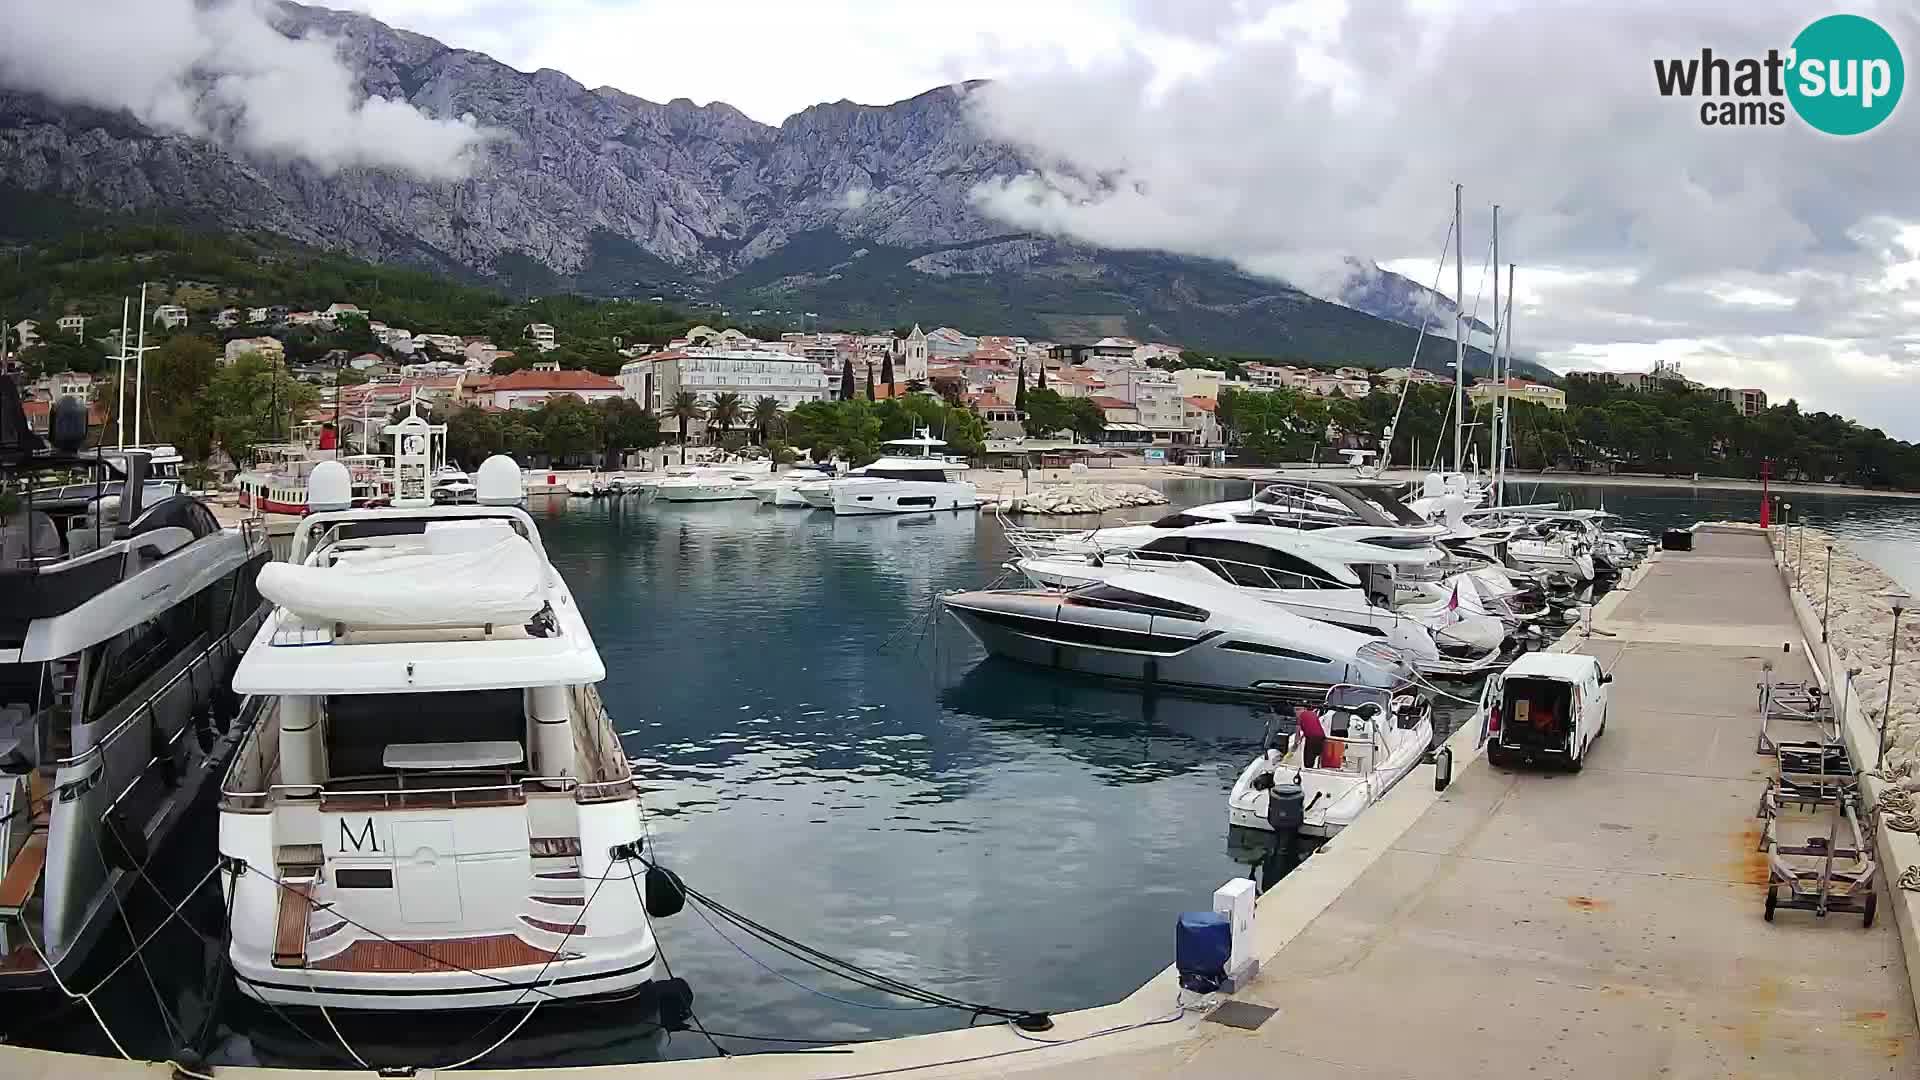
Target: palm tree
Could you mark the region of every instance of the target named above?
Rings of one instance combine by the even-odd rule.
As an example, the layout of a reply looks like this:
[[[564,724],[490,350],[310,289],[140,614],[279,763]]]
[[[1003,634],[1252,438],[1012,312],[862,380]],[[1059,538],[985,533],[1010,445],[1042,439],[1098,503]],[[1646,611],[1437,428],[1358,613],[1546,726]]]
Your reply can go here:
[[[739,394],[734,392],[715,394],[708,411],[710,425],[719,431],[722,442],[741,416],[742,402]]]
[[[758,432],[762,446],[767,443],[771,431],[781,420],[781,410],[779,401],[771,396],[762,396],[755,401],[749,414],[751,426]]]
[[[665,411],[666,415],[677,420],[681,450],[681,464],[685,465],[686,457],[687,428],[690,421],[703,418],[705,414],[698,397],[692,391],[680,391],[675,396],[671,404]]]

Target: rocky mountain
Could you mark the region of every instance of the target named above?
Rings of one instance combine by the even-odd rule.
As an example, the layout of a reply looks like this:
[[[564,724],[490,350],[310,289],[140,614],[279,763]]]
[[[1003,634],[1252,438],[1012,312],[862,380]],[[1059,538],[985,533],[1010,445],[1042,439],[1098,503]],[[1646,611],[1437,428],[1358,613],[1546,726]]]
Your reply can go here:
[[[165,212],[235,228],[267,230],[313,245],[483,277],[524,289],[567,287],[613,295],[670,291],[753,307],[813,311],[828,319],[940,322],[1056,337],[1099,332],[1177,340],[1200,348],[1378,364],[1404,364],[1413,349],[1411,332],[1222,263],[1147,253],[1099,251],[1011,230],[975,211],[969,192],[980,180],[1026,168],[1016,151],[983,138],[967,117],[968,85],[942,87],[882,108],[839,102],[814,106],[772,128],[724,104],[652,103],[608,87],[588,89],[555,70],[523,73],[486,57],[355,14],[287,3],[275,9],[275,26],[287,35],[331,37],[366,93],[405,101],[439,118],[466,115],[499,132],[470,177],[453,183],[363,167],[326,174],[309,164],[248,158],[215,142],[146,127],[127,114],[57,104],[31,93],[0,91],[0,176],[27,190],[114,212]],[[1357,307],[1413,325],[1431,295],[1412,281],[1378,272],[1357,292]]]

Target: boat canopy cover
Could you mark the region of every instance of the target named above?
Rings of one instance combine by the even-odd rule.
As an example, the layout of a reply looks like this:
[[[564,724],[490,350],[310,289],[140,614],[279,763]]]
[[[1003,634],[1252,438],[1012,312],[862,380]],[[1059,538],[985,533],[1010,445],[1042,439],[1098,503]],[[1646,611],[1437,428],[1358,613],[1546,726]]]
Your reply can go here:
[[[460,534],[459,542],[441,542],[430,526],[426,548],[371,548],[336,552],[337,560],[329,567],[273,562],[263,567],[257,580],[260,593],[277,605],[313,624],[340,623],[353,627],[434,627],[525,624],[547,604],[542,560],[531,544],[500,522],[486,522],[501,528],[448,530]]]

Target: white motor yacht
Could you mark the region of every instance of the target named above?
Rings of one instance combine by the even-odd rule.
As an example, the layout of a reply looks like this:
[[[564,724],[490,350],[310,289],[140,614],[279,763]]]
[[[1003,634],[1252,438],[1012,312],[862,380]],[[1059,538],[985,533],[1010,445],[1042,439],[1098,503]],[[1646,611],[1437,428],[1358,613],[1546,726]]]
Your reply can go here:
[[[268,703],[222,784],[219,844],[230,911],[230,967],[243,993],[269,1004],[431,1012],[630,994],[653,978],[658,956],[642,882],[640,806],[631,767],[595,688],[606,671],[571,592],[546,555],[535,521],[517,505],[525,495],[518,467],[504,455],[490,458],[477,472],[478,506],[434,506],[427,493],[427,462],[413,458],[428,425],[416,415],[388,429],[396,439],[396,493],[392,508],[350,510],[344,469],[324,464],[312,476],[313,510],[292,537],[289,559],[262,572],[259,589],[275,606],[236,670],[234,688]]]
[[[832,481],[828,486],[835,515],[897,514],[940,510],[976,509],[979,503],[975,484],[958,479],[965,467],[934,454],[933,449],[947,445],[944,441],[932,438],[926,429],[921,429],[911,438],[887,441],[884,445],[894,450],[853,475]]]
[[[1395,696],[1376,687],[1336,686],[1329,691],[1318,712],[1326,734],[1322,740],[1308,740],[1296,729],[1286,736],[1270,730],[1266,748],[1244,769],[1229,795],[1229,825],[1273,831],[1291,827],[1304,836],[1330,837],[1345,829],[1419,764],[1434,738],[1430,702],[1411,695]]]
[[[766,475],[734,470],[702,471],[693,475],[667,479],[654,487],[655,500],[670,502],[706,502],[748,500],[756,498],[752,487],[767,479]]]
[[[819,469],[803,469],[790,469],[778,476],[758,481],[749,487],[749,492],[764,505],[779,507],[805,507],[811,505],[799,494],[799,488],[803,485],[827,479]]]
[[[1016,660],[1083,674],[1137,681],[1168,688],[1268,696],[1317,696],[1328,686],[1344,683],[1397,687],[1413,675],[1406,658],[1379,637],[1303,617],[1256,598],[1225,582],[1178,574],[1121,569],[1079,588],[986,590],[943,594],[941,603],[987,651]]]
[[[1024,555],[1015,566],[1037,584],[1063,586],[1098,580],[1119,569],[1156,571],[1224,581],[1295,614],[1384,639],[1422,672],[1439,675],[1467,675],[1492,668],[1508,633],[1505,623],[1476,606],[1449,605],[1396,610],[1393,606],[1396,569],[1425,567],[1444,558],[1438,550],[1386,548],[1327,537],[1322,533],[1229,522],[1157,531],[1154,539],[1135,549],[1083,554],[1049,553],[1046,546],[1029,543],[1029,530],[1008,528],[1009,542]]]
[[[456,505],[471,504],[476,501],[475,488],[467,474],[456,466],[443,464],[435,473],[431,493],[432,499],[437,503]]]

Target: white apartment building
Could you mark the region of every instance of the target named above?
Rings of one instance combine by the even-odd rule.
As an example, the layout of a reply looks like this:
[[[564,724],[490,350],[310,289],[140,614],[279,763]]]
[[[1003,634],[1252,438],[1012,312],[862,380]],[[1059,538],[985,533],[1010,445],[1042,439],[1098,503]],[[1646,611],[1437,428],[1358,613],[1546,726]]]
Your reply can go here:
[[[73,333],[77,336],[84,336],[84,325],[87,317],[80,315],[64,315],[57,320],[57,325],[60,331]]]
[[[266,307],[250,307],[247,311],[247,321],[252,324],[265,323],[269,318],[269,309]]]
[[[1212,399],[1217,398],[1219,390],[1225,381],[1225,372],[1218,370],[1203,368],[1182,368],[1173,373],[1184,396]]]
[[[186,325],[190,319],[187,310],[179,305],[168,304],[159,306],[154,310],[152,321],[170,329]]]
[[[745,410],[761,397],[773,397],[785,411],[810,401],[828,400],[833,381],[817,362],[779,349],[721,348],[693,347],[647,355],[621,365],[619,380],[623,395],[660,415],[683,390],[710,402],[716,394],[731,393],[739,395]],[[702,426],[697,422],[689,427],[690,433]]]
[[[557,347],[555,328],[551,324],[535,323],[526,325],[523,331],[528,341],[532,343],[537,350],[545,352]]]
[[[73,396],[85,401],[92,401],[95,389],[95,375],[68,370],[46,375],[30,384],[27,388],[30,398],[55,401],[62,397]]]

